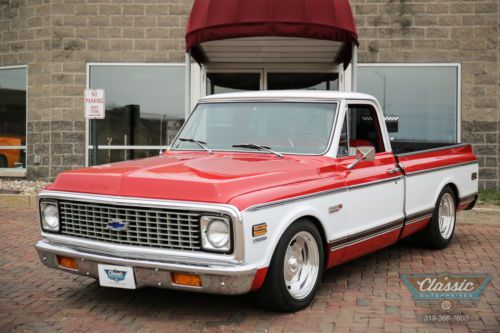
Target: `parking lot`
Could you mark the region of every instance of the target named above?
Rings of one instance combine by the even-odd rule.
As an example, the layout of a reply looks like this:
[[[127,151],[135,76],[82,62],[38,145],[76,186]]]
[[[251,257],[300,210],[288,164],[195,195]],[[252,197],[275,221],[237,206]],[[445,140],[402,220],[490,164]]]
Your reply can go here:
[[[399,244],[333,269],[328,272],[314,303],[306,310],[293,314],[276,313],[257,307],[248,296],[229,297],[189,293],[155,289],[128,290],[101,288],[95,280],[48,269],[40,263],[32,244],[39,238],[36,212],[31,209],[0,208],[0,332],[207,332],[369,332],[373,331],[434,332],[500,331],[500,325],[500,219],[498,211],[469,212],[461,216],[452,245],[444,251],[429,251],[403,244]],[[466,314],[469,319],[465,323],[449,322],[424,322],[423,316],[432,312],[429,308],[415,304],[410,293],[400,278],[400,274],[438,272],[469,273],[487,273],[492,275],[492,280],[475,306],[459,309],[460,313]]]

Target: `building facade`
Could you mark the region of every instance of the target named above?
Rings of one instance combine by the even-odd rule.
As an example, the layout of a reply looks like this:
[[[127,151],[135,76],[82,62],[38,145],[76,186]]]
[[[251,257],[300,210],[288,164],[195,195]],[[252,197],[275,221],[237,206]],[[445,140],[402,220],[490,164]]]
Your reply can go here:
[[[254,64],[250,54],[245,64],[221,63],[203,68],[194,63],[187,70],[185,60],[185,29],[193,0],[0,0],[0,177],[25,177],[32,179],[52,180],[62,171],[83,166],[155,155],[167,146],[200,96],[224,91],[297,88],[320,89],[346,89],[351,79],[341,68],[313,63],[296,66],[284,63]],[[351,0],[359,37],[358,90],[377,95],[388,115],[398,115],[402,134],[407,140],[461,141],[473,144],[480,163],[480,189],[500,190],[500,30],[500,7],[497,0],[410,1]],[[103,88],[106,92],[106,121],[89,122],[84,119],[83,93],[86,88]],[[186,103],[186,82],[190,82],[190,99]]]

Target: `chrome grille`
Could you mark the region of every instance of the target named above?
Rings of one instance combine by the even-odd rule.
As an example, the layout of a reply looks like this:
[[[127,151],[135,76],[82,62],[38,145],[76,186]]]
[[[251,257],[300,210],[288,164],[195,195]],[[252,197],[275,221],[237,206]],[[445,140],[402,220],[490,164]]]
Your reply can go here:
[[[199,221],[202,213],[198,212],[170,210],[172,209],[125,206],[80,202],[76,201],[59,201],[59,205],[61,224],[61,234],[93,240],[129,245],[143,246],[157,248],[184,250],[201,250],[200,231]],[[108,229],[107,224],[117,219],[128,224],[126,230],[116,231]]]

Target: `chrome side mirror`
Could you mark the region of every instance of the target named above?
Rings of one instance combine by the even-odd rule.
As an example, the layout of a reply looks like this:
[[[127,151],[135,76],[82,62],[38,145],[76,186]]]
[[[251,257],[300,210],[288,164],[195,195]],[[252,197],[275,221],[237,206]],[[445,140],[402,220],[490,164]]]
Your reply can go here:
[[[370,146],[361,146],[356,148],[357,151],[356,156],[356,160],[347,166],[347,169],[350,170],[354,168],[358,163],[364,160],[367,161],[373,161],[375,158],[375,148]]]

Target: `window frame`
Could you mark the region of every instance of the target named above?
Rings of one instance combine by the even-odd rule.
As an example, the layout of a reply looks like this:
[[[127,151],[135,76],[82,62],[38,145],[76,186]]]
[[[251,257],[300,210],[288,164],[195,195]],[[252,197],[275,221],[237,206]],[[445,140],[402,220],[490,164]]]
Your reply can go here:
[[[91,68],[94,67],[114,66],[131,67],[183,67],[186,72],[186,65],[184,62],[168,63],[148,63],[126,62],[86,62],[86,89],[90,89],[91,73]],[[155,150],[162,151],[166,150],[169,146],[149,145],[116,145],[112,146],[102,145],[98,145],[98,150],[106,151],[107,150]],[[90,132],[90,120],[86,118],[85,121],[85,165],[87,168],[90,164],[91,152],[94,148],[89,142],[91,133]],[[184,104],[186,104],[186,98],[184,98]],[[188,117],[185,117],[185,122],[187,121]],[[187,90],[184,94],[188,94]]]
[[[24,168],[0,168],[0,177],[27,177],[28,159],[28,154],[27,150],[28,144],[28,98],[28,65],[13,65],[11,66],[0,66],[0,70],[25,69],[26,84],[25,111],[26,115],[25,130],[25,145],[17,146],[0,146],[0,149],[5,150],[24,150],[26,155]]]
[[[326,65],[319,63],[290,64],[270,63],[214,63],[202,67],[202,73],[201,96],[208,96],[206,88],[207,73],[260,73],[261,77],[261,84],[260,91],[267,91],[267,75],[270,73],[335,73],[339,75],[339,84],[338,91],[342,92],[346,91],[345,81],[345,72],[342,67],[342,65],[336,66],[330,64]]]
[[[461,63],[358,63],[358,67],[452,67],[456,68],[457,72],[457,110],[456,127],[456,131],[457,143],[462,143],[461,122],[461,109],[462,87],[462,68]],[[359,81],[359,72],[358,74],[358,83]],[[386,110],[381,109],[383,113]]]

